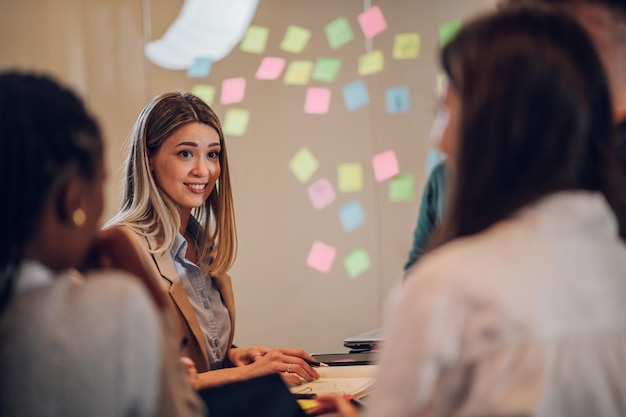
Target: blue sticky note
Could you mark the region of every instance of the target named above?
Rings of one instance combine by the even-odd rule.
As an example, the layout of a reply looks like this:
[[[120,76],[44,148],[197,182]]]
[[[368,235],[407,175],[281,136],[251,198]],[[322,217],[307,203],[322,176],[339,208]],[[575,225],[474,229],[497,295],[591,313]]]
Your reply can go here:
[[[212,62],[209,57],[197,57],[194,61],[191,67],[189,67],[187,72],[187,76],[196,78],[209,76],[210,71]]]
[[[409,91],[408,87],[404,86],[398,86],[394,87],[390,87],[386,89],[386,106],[387,112],[392,114],[396,113],[407,112],[410,106]]]
[[[344,100],[346,106],[349,111],[353,111],[366,105],[369,103],[369,97],[366,85],[362,80],[357,80],[343,87],[342,91]]]
[[[445,156],[443,153],[432,149],[428,151],[426,166],[426,171],[428,175],[430,175],[432,171],[438,164],[444,160],[445,160]]]
[[[348,203],[341,207],[338,211],[342,226],[345,231],[349,232],[355,229],[361,225],[365,222],[365,215],[363,211],[361,206],[358,201],[353,201]]]

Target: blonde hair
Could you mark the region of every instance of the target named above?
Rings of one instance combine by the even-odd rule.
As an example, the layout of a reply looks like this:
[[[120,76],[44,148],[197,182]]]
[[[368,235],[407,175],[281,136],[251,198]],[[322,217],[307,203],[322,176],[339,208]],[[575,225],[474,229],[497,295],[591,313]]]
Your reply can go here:
[[[205,124],[215,129],[219,136],[221,148],[219,159],[221,169],[218,182],[203,205],[193,210],[192,214],[205,229],[198,247],[199,266],[206,272],[214,276],[219,276],[227,272],[234,262],[237,250],[237,241],[232,194],[226,148],[220,122],[214,111],[199,98],[189,93],[171,92],[162,94],[154,98],[144,107],[137,120],[128,139],[126,160],[124,166],[125,178],[120,212],[107,222],[106,227],[116,224],[129,226],[143,236],[155,238],[158,244],[155,253],[163,253],[171,248],[181,225],[178,209],[174,201],[157,186],[149,165],[149,156],[157,152],[161,146],[177,129],[189,123],[196,122]]]

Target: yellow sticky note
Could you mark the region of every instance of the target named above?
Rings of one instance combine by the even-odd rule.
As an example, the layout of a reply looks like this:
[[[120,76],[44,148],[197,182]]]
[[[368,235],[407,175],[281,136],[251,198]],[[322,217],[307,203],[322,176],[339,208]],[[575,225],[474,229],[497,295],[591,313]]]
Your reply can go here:
[[[378,50],[375,50],[371,52],[364,54],[359,57],[359,64],[358,71],[359,75],[363,76],[373,74],[379,72],[383,69],[384,63],[384,57],[382,51]]]
[[[237,136],[242,136],[246,132],[250,117],[250,112],[245,109],[231,108],[227,110],[222,127],[224,135]]]
[[[297,401],[300,406],[305,412],[314,410],[315,409],[320,406],[320,402],[315,399],[298,399]]]
[[[445,87],[446,87],[447,79],[446,75],[442,73],[438,73],[440,74],[437,74],[436,85],[436,97],[438,98],[442,98]]]
[[[311,36],[311,31],[305,28],[294,25],[289,25],[287,29],[283,39],[280,45],[280,48],[288,52],[297,53],[301,53],[307,45]]]
[[[269,29],[266,27],[252,25],[249,26],[243,39],[240,46],[240,49],[245,52],[255,53],[259,54],[265,51],[266,46],[269,33]]]
[[[395,38],[392,57],[397,60],[404,59],[408,59],[417,58],[419,53],[420,45],[420,36],[416,33],[405,33],[401,34],[397,34]]]
[[[301,148],[289,162],[289,167],[292,172],[301,183],[306,183],[317,170],[319,167],[319,162],[311,152],[306,148]]]
[[[206,85],[196,85],[192,88],[191,93],[203,100],[207,105],[212,106],[215,98],[216,90],[214,86]]]
[[[338,189],[342,192],[357,192],[363,190],[363,172],[362,165],[358,163],[346,163],[338,165]]]
[[[284,78],[284,83],[288,85],[305,85],[309,82],[313,68],[313,61],[292,61],[287,68]]]

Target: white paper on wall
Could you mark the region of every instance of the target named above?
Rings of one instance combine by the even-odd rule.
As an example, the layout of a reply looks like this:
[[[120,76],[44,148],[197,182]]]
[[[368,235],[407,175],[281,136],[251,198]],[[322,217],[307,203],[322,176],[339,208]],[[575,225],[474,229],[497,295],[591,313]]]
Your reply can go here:
[[[258,0],[185,0],[181,12],[166,32],[162,38],[148,43],[145,47],[145,54],[153,63],[166,69],[175,70],[187,69],[192,65],[196,57],[210,57],[213,63],[226,56],[242,39],[258,5]]]

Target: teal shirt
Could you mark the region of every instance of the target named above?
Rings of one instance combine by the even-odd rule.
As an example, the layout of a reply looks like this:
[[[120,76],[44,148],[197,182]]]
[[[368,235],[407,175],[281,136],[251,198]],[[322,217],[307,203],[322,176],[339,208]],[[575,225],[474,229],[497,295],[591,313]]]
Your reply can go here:
[[[439,225],[441,221],[444,204],[445,184],[447,175],[447,171],[445,161],[439,163],[431,172],[424,189],[418,218],[414,234],[412,247],[410,251],[408,260],[403,268],[407,270],[419,259],[424,252],[430,237],[435,227]]]

